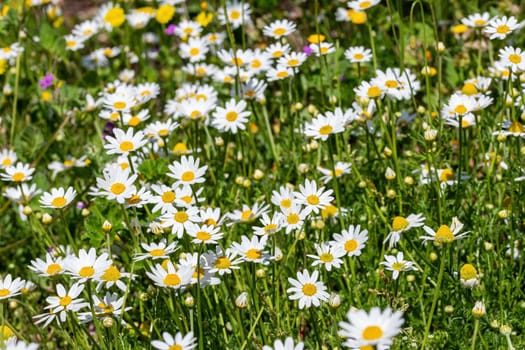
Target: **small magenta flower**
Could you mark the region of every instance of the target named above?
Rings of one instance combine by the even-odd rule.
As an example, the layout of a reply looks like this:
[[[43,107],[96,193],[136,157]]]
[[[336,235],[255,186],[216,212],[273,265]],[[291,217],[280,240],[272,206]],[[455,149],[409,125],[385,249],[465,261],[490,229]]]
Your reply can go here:
[[[53,85],[54,75],[52,74],[47,74],[38,82],[42,89],[46,89],[52,86]]]
[[[309,45],[307,45],[303,47],[303,51],[307,56],[311,56],[313,52]]]
[[[171,24],[167,26],[165,30],[165,34],[170,35],[174,35],[176,27],[176,25],[175,24]]]

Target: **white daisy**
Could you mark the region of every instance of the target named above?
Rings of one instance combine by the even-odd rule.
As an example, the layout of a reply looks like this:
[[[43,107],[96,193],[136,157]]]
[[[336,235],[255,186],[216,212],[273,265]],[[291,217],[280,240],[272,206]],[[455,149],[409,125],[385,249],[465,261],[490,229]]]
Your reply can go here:
[[[329,295],[326,291],[327,289],[323,282],[318,281],[319,271],[315,271],[310,275],[306,268],[305,270],[297,272],[297,279],[287,278],[292,287],[287,289],[287,293],[289,294],[289,299],[294,300],[300,300],[298,305],[300,309],[312,307],[312,305],[316,307],[320,306],[321,301],[326,301],[329,299]]]
[[[45,192],[40,199],[40,203],[43,208],[51,208],[58,209],[63,208],[71,203],[75,197],[76,197],[77,193],[73,187],[68,187],[66,191],[65,189],[60,187],[61,188],[52,188],[50,192]]]

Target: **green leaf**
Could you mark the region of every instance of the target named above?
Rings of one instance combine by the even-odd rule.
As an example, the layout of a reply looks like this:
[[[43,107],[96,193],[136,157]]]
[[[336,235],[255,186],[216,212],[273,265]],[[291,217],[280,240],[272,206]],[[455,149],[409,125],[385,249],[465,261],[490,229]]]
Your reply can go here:
[[[158,159],[146,159],[138,168],[142,175],[149,181],[153,181],[158,180],[165,176],[168,171],[168,161],[162,157]]]

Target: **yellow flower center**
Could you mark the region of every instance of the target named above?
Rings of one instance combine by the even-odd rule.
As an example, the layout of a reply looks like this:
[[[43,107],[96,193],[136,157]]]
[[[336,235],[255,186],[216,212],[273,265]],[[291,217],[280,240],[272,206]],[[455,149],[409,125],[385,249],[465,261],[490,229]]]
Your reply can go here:
[[[329,48],[325,46],[321,47],[320,48],[320,53],[324,54],[328,52]]]
[[[133,116],[129,119],[128,124],[129,126],[134,127],[140,124],[141,120],[140,118],[136,116]],[[122,149],[122,144],[121,147]]]
[[[288,66],[293,67],[297,66],[299,64],[299,60],[297,59],[290,59],[289,61],[288,59],[288,63],[287,61]]]
[[[358,53],[354,54],[353,58],[357,60],[362,60],[364,57],[365,56],[361,53]]]
[[[359,6],[362,9],[366,9],[372,5],[373,4],[369,1],[364,1],[360,3]]]
[[[2,161],[2,165],[4,166],[8,166],[12,164],[12,160],[9,158],[4,158]]]
[[[443,169],[441,173],[439,179],[440,177],[440,181],[443,182],[451,181],[455,179],[455,175],[452,169]]]
[[[310,283],[307,283],[303,285],[302,290],[303,294],[307,296],[312,296],[316,294],[317,292],[317,288],[314,284]]]
[[[460,270],[460,278],[464,280],[469,280],[478,278],[477,277],[477,272],[474,266],[470,264],[464,264]]]
[[[276,224],[272,223],[268,224],[264,227],[264,232],[268,235],[274,235],[278,228]]]
[[[288,76],[288,72],[286,71],[281,71],[276,74],[278,78],[286,78]]]
[[[62,268],[59,264],[55,263],[51,263],[53,264],[49,264],[46,270],[46,273],[49,275],[54,275],[62,271]]]
[[[251,209],[246,209],[248,210],[243,211],[241,215],[241,221],[249,221],[254,219],[254,217],[253,213]]]
[[[9,289],[7,289],[3,288],[5,289],[0,289],[0,298],[3,298],[7,296],[11,293]]]
[[[133,142],[127,141],[123,141],[120,145],[120,150],[124,152],[128,152],[133,150],[134,149],[134,145]]]
[[[190,27],[186,27],[188,28],[184,28],[183,31],[185,34],[190,35],[193,31],[194,30]]]
[[[396,263],[392,264],[392,269],[399,271],[401,271],[405,266],[405,264],[401,262],[394,262]]]
[[[281,199],[280,206],[283,208],[290,208],[292,204],[292,203],[291,199],[283,199],[282,201]]]
[[[293,225],[297,224],[300,220],[300,219],[299,215],[295,214],[296,213],[292,213],[287,216],[287,220],[288,224]]]
[[[63,163],[65,167],[70,167],[74,165],[74,164],[73,160],[65,160]]]
[[[380,339],[382,337],[383,333],[382,329],[378,326],[368,326],[363,330],[362,337],[363,339],[367,341],[372,341]]]
[[[95,271],[93,267],[91,266],[83,266],[79,271],[79,276],[84,278],[88,278],[94,275]]]
[[[332,131],[333,130],[332,126],[328,125],[324,125],[319,129],[319,133],[322,135],[329,135]]]
[[[62,197],[57,197],[52,200],[51,204],[53,207],[60,208],[66,205],[67,201],[66,198]]]
[[[238,115],[235,111],[231,111],[226,114],[226,120],[230,122],[234,122],[238,117]]]
[[[169,350],[183,350],[183,347],[181,345],[173,344],[175,345],[171,345],[168,349]]]
[[[168,136],[169,132],[169,130],[167,129],[162,129],[158,131],[158,135],[162,137]]]
[[[187,204],[191,204],[191,203],[193,199],[193,197],[189,195],[187,196],[185,196],[181,197],[181,200],[185,202]]]
[[[395,231],[400,231],[407,228],[409,225],[409,221],[404,218],[400,216],[396,216],[393,221],[392,224],[392,229]]]
[[[127,187],[123,184],[118,182],[113,184],[112,184],[110,188],[110,192],[116,195],[118,195],[124,192],[126,188]]]
[[[104,22],[109,24],[113,27],[118,27],[124,23],[125,19],[125,15],[123,9],[119,7],[114,7],[109,10],[104,17]]]
[[[173,152],[178,155],[182,154],[186,154],[188,150],[187,146],[184,143],[180,142],[173,147]]]
[[[176,196],[174,192],[172,191],[167,191],[162,194],[161,198],[164,203],[172,203],[176,198]]]
[[[237,10],[234,10],[230,12],[230,19],[236,20],[240,18],[241,16],[241,12]]]
[[[478,19],[474,21],[474,25],[477,26],[484,26],[487,22],[485,20],[481,19]]]
[[[158,248],[160,249],[152,249],[150,252],[150,256],[155,257],[159,257],[165,255],[165,251],[166,250]]]
[[[385,85],[389,88],[395,88],[399,85],[398,84],[395,80],[387,80],[385,83]]]
[[[274,51],[272,54],[272,57],[275,58],[281,57],[283,55],[283,51],[277,50],[278,51]]]
[[[522,59],[520,55],[516,54],[510,54],[508,58],[510,62],[514,63],[512,64],[517,64],[521,63]]]
[[[175,221],[182,223],[186,222],[189,218],[188,214],[184,211],[178,211],[174,216]]]
[[[333,261],[334,258],[332,254],[330,253],[324,253],[319,256],[320,261],[325,262],[323,263],[328,263],[332,261]]]
[[[190,181],[194,180],[195,176],[194,172],[192,171],[185,171],[181,176],[181,180],[186,182],[190,182]]]
[[[260,60],[256,59],[251,62],[251,67],[253,68],[257,68],[261,67],[262,64]]]
[[[202,241],[206,241],[212,238],[211,234],[205,231],[200,231],[196,233],[196,238]]]
[[[167,274],[163,281],[164,284],[168,286],[176,286],[180,284],[182,282],[180,278],[177,274]]]
[[[246,253],[245,256],[251,260],[256,260],[261,258],[262,254],[260,250],[255,248],[251,248],[253,249],[249,249]]]
[[[218,257],[214,264],[216,268],[221,269],[227,269],[231,266],[231,262],[229,258],[225,256],[220,256],[222,257]]]
[[[435,235],[435,240],[439,243],[450,243],[454,241],[454,235],[451,230],[447,225],[441,225]]]
[[[113,313],[114,309],[115,308],[111,305],[106,304],[102,302],[101,302],[96,306],[99,308],[103,311],[104,314],[109,314]]]
[[[277,36],[281,36],[285,34],[286,32],[285,28],[281,28],[283,27],[274,29],[273,34]]]
[[[501,25],[496,28],[496,32],[500,34],[505,34],[509,32],[510,30],[510,28],[506,25]]]
[[[524,127],[520,122],[516,121],[512,123],[508,130],[509,130],[509,132],[517,133],[521,133],[525,132],[525,128]]]
[[[217,222],[212,218],[207,218],[209,219],[204,220],[204,224],[208,225],[217,226]]]
[[[373,98],[379,97],[381,94],[381,90],[380,88],[376,86],[373,86],[369,88],[367,92],[368,96],[368,97]]]
[[[198,48],[191,48],[189,52],[191,56],[195,56],[199,55],[200,51],[200,49]]]
[[[334,217],[337,213],[337,207],[331,204],[329,204],[322,209],[321,214],[323,218],[332,217]]]
[[[319,203],[319,199],[317,195],[313,194],[306,197],[308,204],[313,205],[318,205]]]
[[[60,299],[59,304],[64,307],[66,307],[72,302],[72,298],[69,296],[67,295],[61,298]]]
[[[351,252],[355,251],[358,247],[358,241],[354,239],[350,239],[345,242],[344,247],[345,251],[350,253]]]
[[[465,83],[461,91],[463,94],[468,95],[470,96],[475,94],[479,92],[478,91],[474,83]]]
[[[461,104],[455,107],[454,112],[461,115],[465,114],[467,111],[467,109],[465,105]]]
[[[12,175],[12,180],[16,182],[22,182],[25,178],[25,174],[22,172],[17,172]]]
[[[112,265],[107,269],[105,270],[103,275],[101,277],[102,280],[107,281],[114,281],[112,282],[119,280],[121,276],[121,275],[120,271],[114,266]]]
[[[325,40],[325,36],[321,34],[312,34],[306,39],[312,44],[318,44],[324,41]]]
[[[121,101],[118,101],[114,103],[113,106],[116,109],[122,109],[126,108],[127,104],[125,102]]]

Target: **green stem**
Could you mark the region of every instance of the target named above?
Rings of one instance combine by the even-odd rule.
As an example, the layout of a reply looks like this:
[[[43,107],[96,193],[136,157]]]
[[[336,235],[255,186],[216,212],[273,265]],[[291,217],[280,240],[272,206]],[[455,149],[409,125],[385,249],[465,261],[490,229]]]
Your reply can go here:
[[[477,317],[475,320],[474,329],[473,336],[472,334],[471,350],[475,350],[475,347],[477,335],[479,327],[479,320]]]

